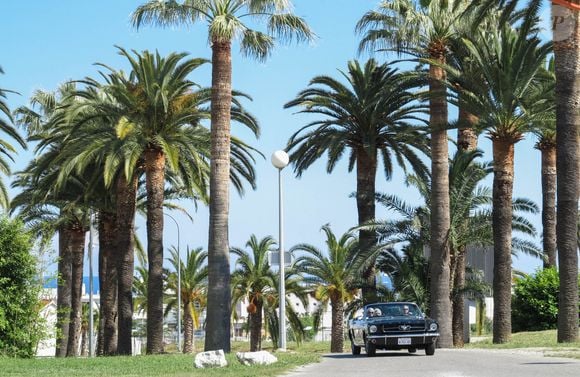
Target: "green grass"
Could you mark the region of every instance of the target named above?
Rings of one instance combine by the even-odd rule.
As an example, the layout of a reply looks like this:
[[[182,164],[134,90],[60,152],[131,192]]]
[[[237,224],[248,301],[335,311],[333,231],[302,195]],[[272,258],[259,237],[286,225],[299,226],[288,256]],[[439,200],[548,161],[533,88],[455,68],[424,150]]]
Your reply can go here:
[[[235,352],[248,350],[248,343],[234,343],[232,353],[226,355],[229,367],[200,370],[193,367],[193,355],[170,354],[150,356],[122,357],[78,358],[50,358],[22,359],[0,358],[0,374],[4,377],[36,376],[45,377],[70,377],[75,376],[98,377],[153,377],[157,376],[172,377],[218,376],[233,377],[278,376],[299,366],[320,361],[321,354],[329,351],[329,343],[305,343],[299,347],[290,343],[287,352],[274,352],[279,362],[266,366],[243,366],[236,359]],[[266,344],[265,350],[272,351]]]
[[[557,330],[547,330],[545,331],[514,333],[509,343],[502,344],[493,344],[491,336],[487,339],[476,343],[465,344],[465,348],[478,349],[476,348],[491,349],[514,349],[541,348],[545,355],[554,356],[571,357],[580,359],[580,342],[568,343],[557,343]]]

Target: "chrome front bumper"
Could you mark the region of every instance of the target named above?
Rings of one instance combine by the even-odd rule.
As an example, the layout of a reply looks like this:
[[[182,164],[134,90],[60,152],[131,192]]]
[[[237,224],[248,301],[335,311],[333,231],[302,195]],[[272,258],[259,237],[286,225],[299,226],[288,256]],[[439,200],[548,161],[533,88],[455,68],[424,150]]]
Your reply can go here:
[[[422,333],[418,334],[408,334],[386,335],[368,335],[367,337],[370,342],[378,346],[390,347],[397,348],[403,348],[406,346],[411,346],[429,344],[435,342],[439,336],[439,333]],[[411,345],[399,345],[397,339],[400,338],[411,338]]]

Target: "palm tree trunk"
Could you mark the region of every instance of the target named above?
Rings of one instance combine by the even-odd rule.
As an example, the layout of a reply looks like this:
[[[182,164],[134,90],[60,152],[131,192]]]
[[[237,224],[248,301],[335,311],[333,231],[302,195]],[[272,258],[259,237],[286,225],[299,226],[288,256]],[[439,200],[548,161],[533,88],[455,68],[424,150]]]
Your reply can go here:
[[[458,121],[459,125],[457,139],[458,148],[465,151],[472,151],[476,149],[478,144],[478,137],[476,132],[474,128],[478,121],[478,117],[471,113],[467,111],[462,107],[460,107],[459,112]]]
[[[102,334],[101,339],[98,344],[97,351],[97,355],[115,355],[117,352],[117,334],[118,286],[117,263],[116,259],[115,238],[116,214],[104,211],[100,211],[99,216],[99,271],[100,293],[100,321],[99,334]]]
[[[460,127],[458,130],[458,149],[465,151],[473,151],[477,148],[478,142],[478,137],[474,128],[478,121],[478,117],[471,113],[460,107],[459,112],[459,123]],[[464,311],[465,299],[463,294],[454,294],[452,298],[452,329],[453,343],[454,347],[464,347]],[[466,275],[465,273],[467,245],[463,245],[457,249],[451,267],[452,283],[451,292],[456,291],[460,291],[464,288]]]
[[[358,216],[358,224],[361,225],[375,219],[375,186],[377,162],[376,161],[376,156],[369,156],[366,150],[362,147],[358,147],[357,152],[357,195],[356,193]],[[362,288],[363,301],[365,305],[376,301],[377,300],[374,264],[363,272],[363,278],[366,282],[366,286]],[[368,252],[375,246],[377,241],[374,231],[359,230],[359,242],[360,250],[363,254]]]
[[[88,328],[87,328],[83,326],[81,329],[81,337],[80,350],[81,350],[80,354],[83,358],[88,356]]]
[[[194,352],[195,348],[193,336],[193,329],[194,331],[193,320],[190,309],[191,303],[187,302],[183,304],[184,312],[183,310],[184,315],[183,319],[184,323],[184,343],[183,354],[190,354]]]
[[[512,271],[511,263],[512,221],[512,202],[514,171],[514,141],[494,137],[493,142],[494,171],[493,190],[493,212],[492,217],[493,225],[494,257],[494,274],[493,283],[494,305],[493,330],[493,343],[507,343],[511,336],[511,293]]]
[[[132,291],[134,268],[134,236],[136,204],[137,176],[132,177],[130,181],[121,173],[116,182],[116,214],[117,220],[116,229],[117,233],[116,238],[117,257],[118,295],[118,318],[117,351],[118,355],[132,355],[132,326],[133,308]]]
[[[147,319],[147,354],[159,354],[164,352],[163,339],[163,219],[164,188],[165,180],[165,156],[161,150],[155,149],[149,149],[144,152],[145,165],[147,200],[147,236],[148,266],[149,270],[147,290],[148,294]]]
[[[332,324],[331,333],[331,353],[342,353],[344,346],[344,304],[342,300],[331,300],[331,320]]]
[[[72,270],[71,251],[72,231],[66,227],[59,228],[59,248],[58,271],[57,300],[56,348],[55,357],[65,357],[67,354],[67,347],[68,343],[70,319],[71,293]]]
[[[556,144],[548,142],[544,142],[537,145],[541,152],[542,160],[541,164],[542,180],[542,215],[543,237],[544,268],[556,267],[557,262],[556,245]]]
[[[430,247],[431,255],[430,259],[431,287],[430,305],[431,316],[437,320],[440,326],[440,336],[438,340],[438,347],[448,348],[452,346],[452,321],[450,291],[450,253],[448,239],[450,228],[449,169],[448,141],[446,127],[448,119],[447,101],[443,81],[446,77],[444,69],[439,66],[431,65],[430,70],[430,76],[429,89],[431,94],[430,101],[431,149],[431,171],[432,175],[431,190],[431,234]],[[445,61],[444,55],[435,58],[443,65]]]
[[[86,232],[82,225],[76,224],[71,230],[71,259],[72,263],[71,296],[71,309],[70,316],[69,333],[67,349],[67,357],[74,357],[79,355],[79,346],[82,316],[82,304],[81,300],[82,294],[83,272],[84,250]]]
[[[578,338],[578,218],[579,180],[578,131],[580,127],[580,112],[578,106],[580,102],[580,12],[569,11],[569,22],[574,23],[563,33],[554,28],[554,47],[556,84],[557,160],[557,242],[560,282],[558,326],[558,342],[575,342]],[[574,4],[579,4],[579,0],[573,0]],[[557,5],[551,5],[555,11]]]
[[[465,285],[466,253],[466,247],[464,246],[457,250],[457,255],[455,259],[454,287],[451,292],[455,292],[452,298],[452,324],[453,346],[456,347],[464,347],[464,319],[465,315],[464,310],[464,294],[461,292]]]
[[[208,246],[208,296],[205,351],[222,349],[226,352],[230,353],[230,316],[231,310],[229,244],[229,187],[230,165],[230,110],[232,97],[231,90],[232,75],[231,58],[231,41],[217,40],[212,40],[212,89],[211,112],[211,157],[210,180],[210,212]]]
[[[256,310],[254,313],[249,313],[250,337],[250,352],[261,351],[262,326],[262,322],[263,304],[259,300],[255,300]]]

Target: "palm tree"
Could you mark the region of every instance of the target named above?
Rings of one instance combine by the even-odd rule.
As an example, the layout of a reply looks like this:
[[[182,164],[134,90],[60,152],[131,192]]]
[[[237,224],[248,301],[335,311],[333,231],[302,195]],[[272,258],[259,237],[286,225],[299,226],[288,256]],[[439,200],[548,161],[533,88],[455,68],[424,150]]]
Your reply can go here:
[[[471,96],[465,96],[462,104],[471,112],[481,117],[477,126],[486,131],[493,143],[494,169],[493,198],[494,275],[494,343],[503,343],[509,340],[511,333],[511,258],[512,232],[512,208],[514,145],[523,138],[524,133],[530,131],[534,119],[538,114],[522,111],[524,108],[523,99],[531,95],[535,80],[552,48],[550,43],[542,43],[534,33],[539,1],[533,0],[527,8],[517,29],[501,18],[495,28],[480,32],[477,40],[464,40],[466,46],[483,78]]]
[[[531,95],[523,100],[531,105],[526,106],[526,111],[544,115],[536,119],[534,132],[538,138],[535,148],[541,151],[542,210],[543,245],[544,259],[544,268],[557,267],[556,230],[556,141],[555,100],[555,88],[554,61],[551,59],[546,70],[542,70],[540,75]]]
[[[450,228],[450,212],[448,172],[448,146],[447,131],[448,115],[444,82],[446,74],[442,66],[446,63],[453,40],[465,21],[465,12],[468,2],[463,0],[398,0],[388,1],[381,1],[378,10],[369,12],[358,22],[357,30],[365,33],[360,45],[360,50],[383,49],[393,49],[398,53],[407,54],[420,59],[425,58],[433,62],[429,68],[429,96],[431,140],[431,172],[432,176],[431,199],[432,204],[431,219],[431,304],[432,316],[439,321],[441,335],[437,343],[441,347],[450,347],[452,343],[451,327],[450,276],[449,268],[450,256],[447,236]]]
[[[231,252],[239,258],[236,261],[236,270],[232,273],[233,300],[236,302],[247,299],[249,303],[247,309],[249,315],[250,337],[250,352],[261,350],[262,329],[263,315],[263,307],[268,304],[264,302],[269,292],[276,290],[274,273],[271,269],[268,260],[269,253],[274,250],[275,242],[271,236],[267,236],[260,240],[252,234],[246,245],[251,251],[251,254],[240,248],[232,247]]]
[[[299,112],[325,116],[325,118],[311,122],[292,135],[288,143],[295,171],[298,177],[318,159],[328,152],[327,172],[331,174],[339,159],[349,151],[349,172],[356,166],[357,183],[356,194],[359,225],[374,220],[375,212],[375,182],[379,161],[382,160],[385,175],[389,180],[392,175],[394,161],[406,170],[407,162],[419,174],[424,174],[425,168],[416,151],[427,151],[424,135],[408,122],[421,120],[417,117],[424,108],[412,102],[416,99],[409,90],[417,83],[388,64],[379,65],[375,60],[371,59],[362,68],[356,60],[348,63],[348,73],[340,72],[347,79],[348,85],[343,84],[337,80],[327,76],[319,76],[312,79],[309,87],[298,94],[297,98],[286,104],[285,108],[299,106],[305,108]],[[366,303],[376,300],[374,289],[374,272],[372,268],[363,273],[369,285],[363,288],[363,296]],[[376,244],[376,235],[366,230],[360,230],[359,241],[361,252],[366,253]]]
[[[4,115],[6,118],[0,116],[0,131],[15,140],[22,148],[26,148],[26,143],[11,124],[13,122],[13,118],[8,106],[4,100],[10,91],[0,88],[0,115]],[[0,140],[0,172],[7,175],[10,175],[10,167],[4,157],[8,157],[11,161],[15,160],[10,156],[16,152],[15,148],[11,144],[4,140]],[[8,193],[3,181],[0,179],[0,207],[7,210],[9,207],[9,198]],[[4,73],[0,66],[0,74]]]
[[[201,248],[190,250],[188,247],[185,259],[185,264],[183,259],[178,263],[179,259],[177,250],[173,247],[170,251],[171,257],[168,259],[175,271],[179,268],[181,269],[181,304],[184,315],[183,319],[184,325],[184,340],[183,353],[191,353],[195,352],[194,336],[194,330],[200,328],[200,316],[207,303],[207,266],[205,265],[207,258],[207,253]],[[167,286],[170,291],[177,292],[178,287],[177,282],[177,272],[171,272],[168,277],[168,281]],[[166,313],[168,313],[178,305],[177,300],[177,294],[171,296],[167,302]]]
[[[555,24],[553,36],[555,64],[556,86],[555,90],[556,96],[557,160],[557,240],[560,281],[559,311],[558,320],[558,342],[575,342],[578,338],[578,287],[577,283],[578,269],[578,233],[577,229],[578,213],[579,180],[580,180],[578,128],[580,127],[580,117],[578,109],[578,89],[580,85],[580,68],[577,63],[580,59],[580,46],[578,42],[580,31],[580,23],[578,19],[579,1],[573,0],[568,2],[569,10],[563,7],[561,2],[552,2],[552,15],[566,15],[562,19],[568,24]]]
[[[163,1],[151,0],[137,8],[133,14],[133,24],[137,27],[147,24],[157,24],[163,26],[194,23],[202,21],[207,23],[212,52],[211,137],[210,206],[210,221],[208,251],[209,262],[208,321],[206,331],[205,350],[223,349],[226,353],[230,351],[230,277],[228,220],[229,212],[230,133],[230,109],[232,101],[232,85],[231,46],[234,39],[241,38],[241,53],[264,61],[274,47],[275,37],[283,41],[291,41],[294,37],[298,40],[310,40],[314,35],[303,20],[291,13],[291,4],[289,0],[241,0],[237,1],[225,0],[184,0],[180,2],[173,0]],[[242,21],[248,17],[266,23],[268,32],[264,33],[250,28]]]
[[[327,255],[314,246],[307,244],[299,244],[291,248],[290,252],[299,251],[304,251],[308,254],[297,258],[296,263],[297,269],[305,274],[304,281],[312,285],[316,299],[320,301],[320,307],[326,308],[329,302],[332,309],[331,352],[343,353],[344,343],[344,322],[345,304],[354,298],[356,291],[355,285],[358,277],[360,265],[357,261],[356,254],[358,242],[354,234],[350,232],[345,233],[338,239],[328,224],[321,228],[326,237]]]

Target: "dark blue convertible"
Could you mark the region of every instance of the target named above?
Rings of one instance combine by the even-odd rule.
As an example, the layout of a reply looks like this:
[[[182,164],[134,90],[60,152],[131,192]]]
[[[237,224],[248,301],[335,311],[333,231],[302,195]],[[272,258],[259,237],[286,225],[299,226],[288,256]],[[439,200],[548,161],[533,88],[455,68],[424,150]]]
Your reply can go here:
[[[439,335],[437,322],[425,316],[418,306],[414,303],[406,302],[391,302],[387,303],[377,303],[366,305],[362,314],[349,321],[349,335],[353,355],[359,355],[363,346],[367,356],[374,356],[377,349],[394,350],[406,349],[413,354],[418,349],[424,349],[427,355],[434,355],[436,343]]]

